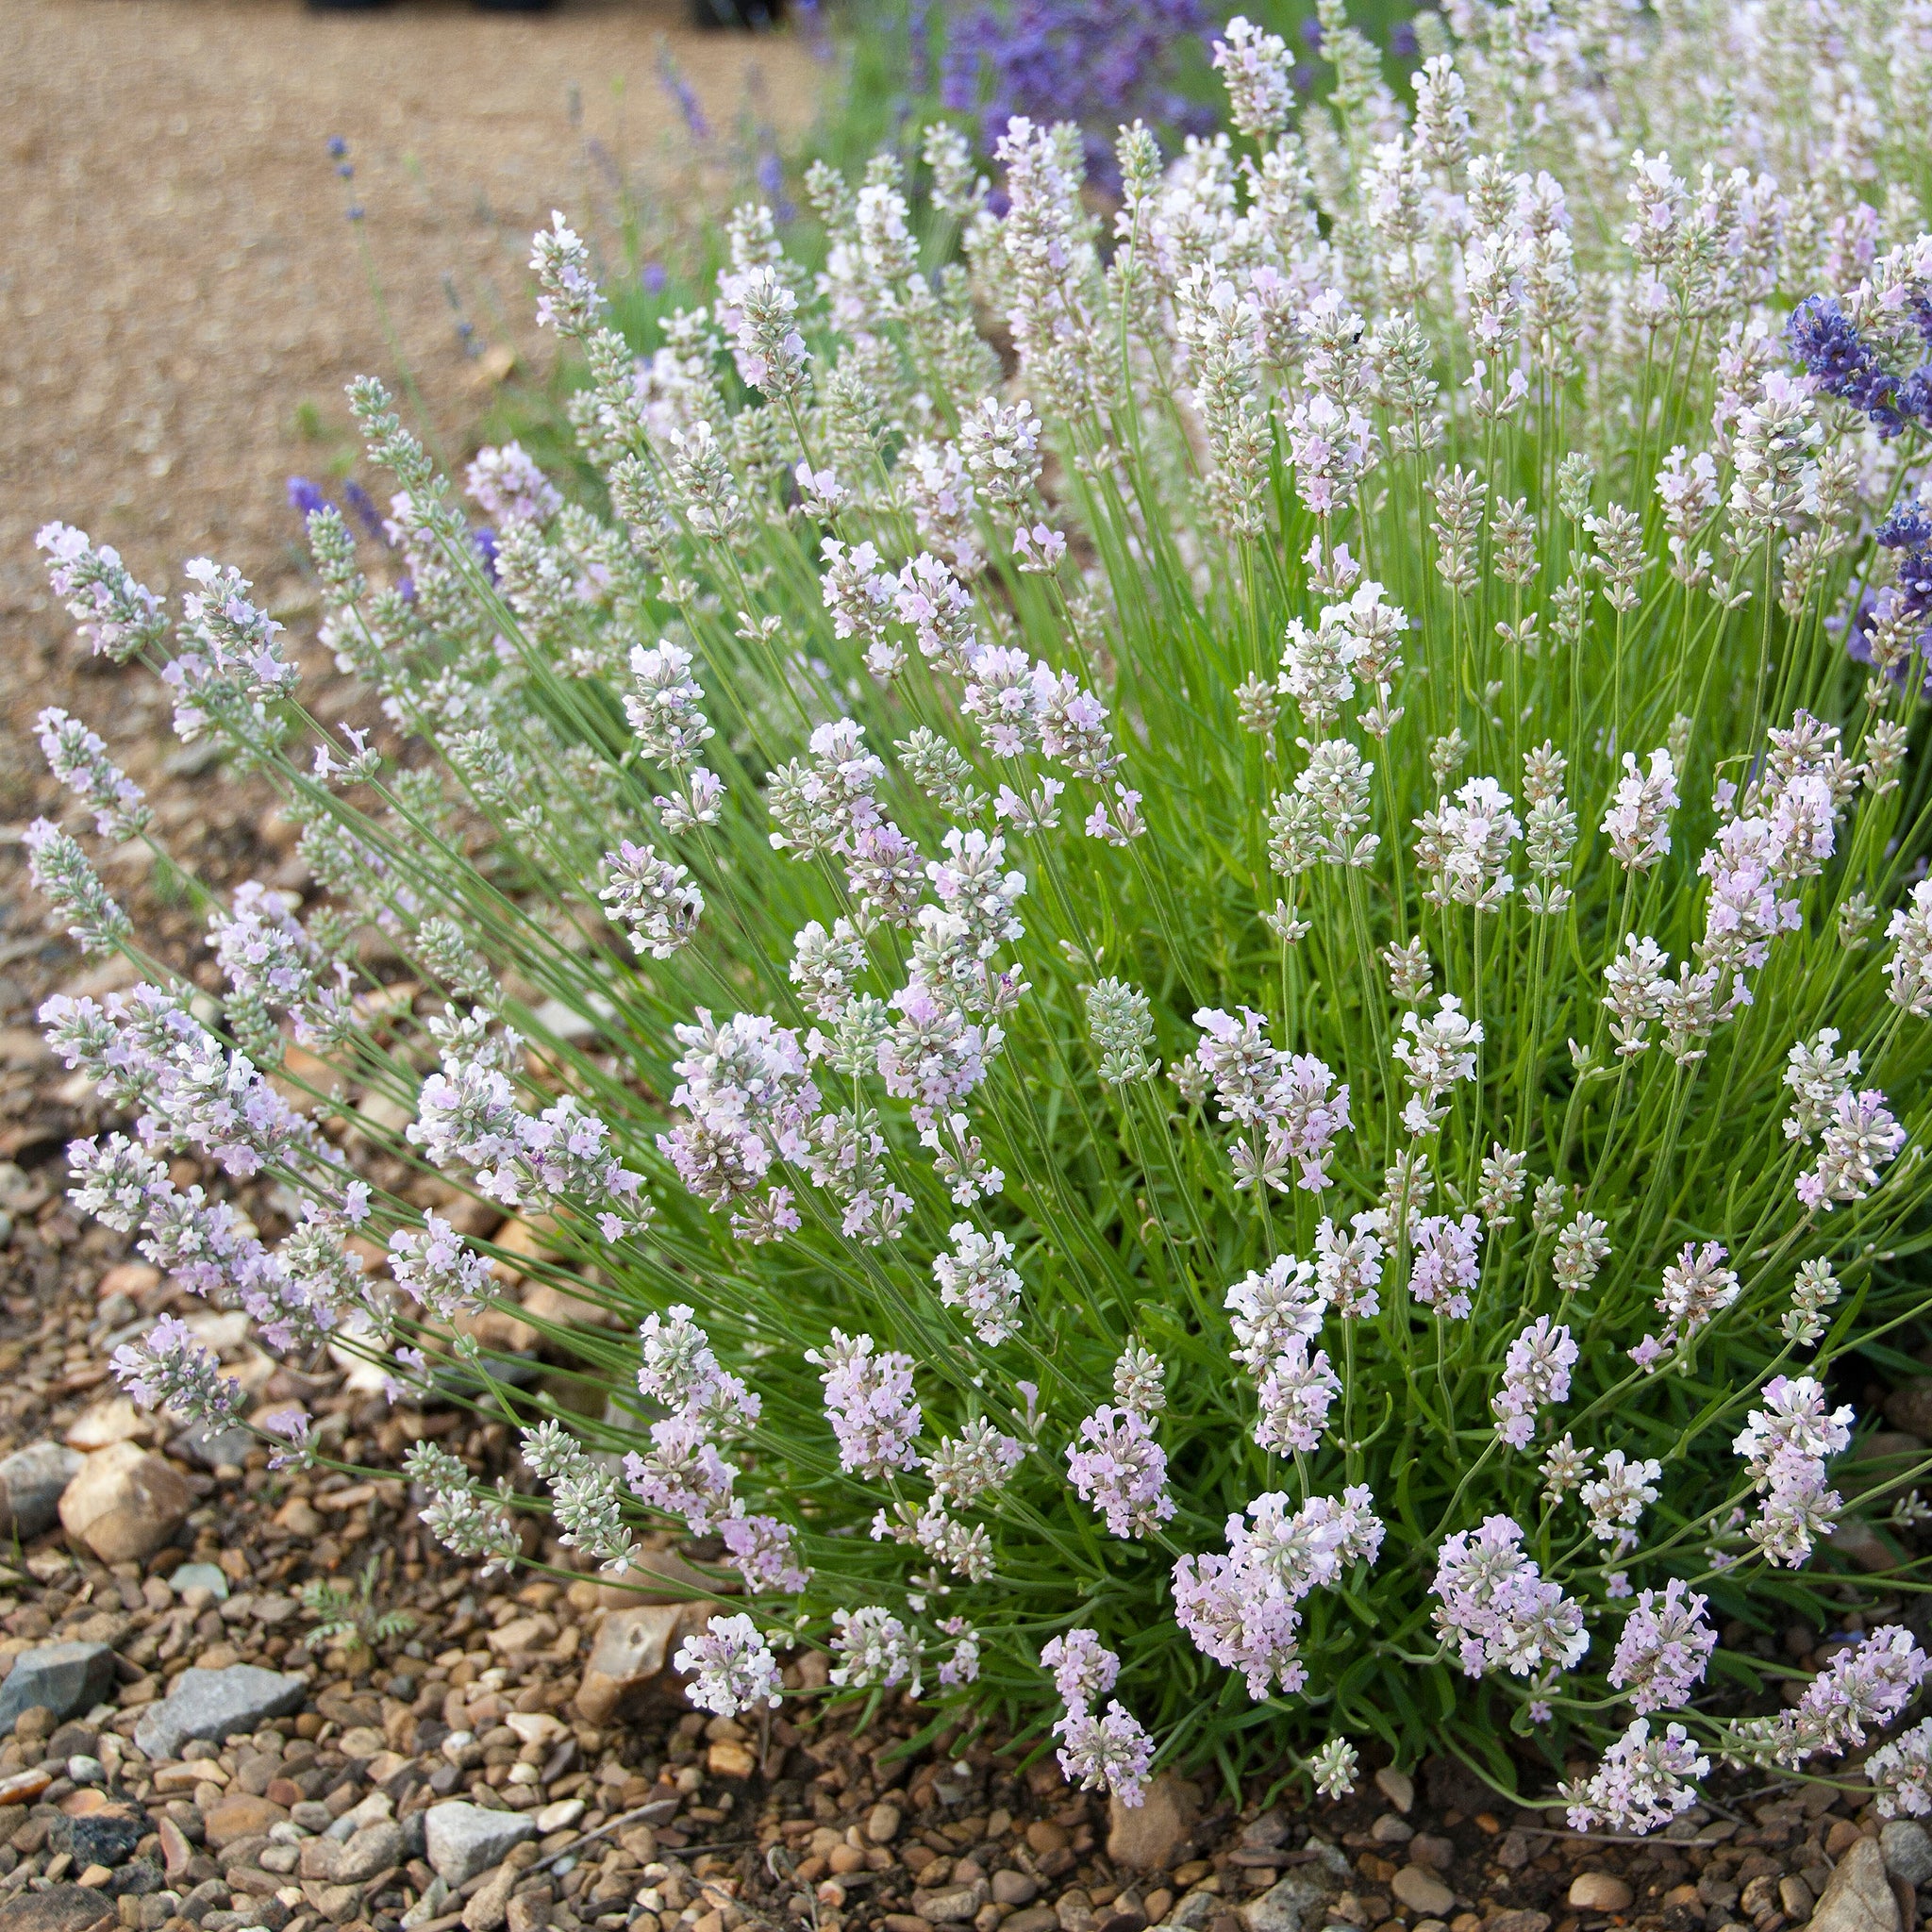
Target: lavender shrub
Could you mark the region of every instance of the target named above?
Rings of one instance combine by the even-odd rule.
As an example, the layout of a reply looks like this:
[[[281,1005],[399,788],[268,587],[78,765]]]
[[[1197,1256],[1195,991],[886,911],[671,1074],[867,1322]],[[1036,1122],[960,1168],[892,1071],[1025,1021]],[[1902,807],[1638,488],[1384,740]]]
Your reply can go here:
[[[711,1539],[716,1578],[745,1586],[681,1656],[707,1709],[768,1708],[791,1645],[828,1647],[832,1696],[903,1692],[994,1706],[1126,1804],[1161,1761],[1288,1754],[1323,1792],[1348,1789],[1364,1742],[1403,1759],[1443,1747],[1588,1825],[1643,1831],[1676,1815],[1720,1759],[1825,1774],[1862,1749],[1885,1810],[1932,1807],[1932,1724],[1895,1734],[1928,1668],[1914,1638],[1878,1617],[1802,1688],[1718,1633],[1838,1618],[1916,1590],[1917,1458],[1846,1481],[1858,1428],[1840,1365],[1903,1344],[1924,1315],[1932,952],[1926,775],[1907,755],[1932,685],[1932,247],[1916,185],[1927,106],[1919,13],[1486,7],[1420,19],[1424,60],[1407,105],[1331,7],[1332,100],[1298,114],[1283,43],[1238,20],[1219,48],[1233,126],[1172,157],[1127,126],[1110,238],[1083,193],[1078,130],[1009,123],[999,215],[956,129],[926,132],[927,191],[959,225],[962,259],[926,259],[896,161],[810,183],[833,241],[815,279],[787,259],[765,208],[739,211],[713,308],[676,316],[641,361],[608,328],[587,249],[560,217],[535,242],[541,313],[585,359],[574,420],[612,513],[566,503],[517,449],[485,452],[466,481],[492,544],[370,382],[354,404],[395,490],[380,553],[324,506],[308,516],[330,651],[360,682],[355,728],[310,716],[283,638],[232,572],[196,561],[177,625],[107,549],[51,525],[49,567],[94,649],[152,662],[175,691],[177,728],[277,780],[322,896],[244,888],[210,915],[220,1010],[171,979],[45,1009],[54,1045],[133,1126],[75,1146],[75,1197],[193,1290],[246,1308],[282,1347],[348,1346],[414,1385],[441,1365],[523,1425],[525,1478],[488,1492],[432,1444],[411,1461],[427,1524],[489,1566],[523,1560],[532,1516],[615,1574],[648,1531]],[[473,1200],[540,1228],[517,1265],[620,1318],[636,1342],[529,1312],[604,1388],[582,1408],[508,1384],[457,1318],[492,1293]],[[30,836],[39,882],[84,945],[140,952],[75,837],[42,824]],[[82,724],[48,714],[48,755],[104,836],[148,835],[140,799]],[[235,1397],[167,1325],[117,1365],[144,1398],[223,1418]],[[300,1219],[271,1245],[225,1200],[170,1180],[172,1152],[278,1182]],[[373,927],[415,980],[376,996],[355,942]],[[371,1181],[338,1145],[351,1117],[388,1158]],[[1548,1795],[1580,1748],[1600,1767]]]

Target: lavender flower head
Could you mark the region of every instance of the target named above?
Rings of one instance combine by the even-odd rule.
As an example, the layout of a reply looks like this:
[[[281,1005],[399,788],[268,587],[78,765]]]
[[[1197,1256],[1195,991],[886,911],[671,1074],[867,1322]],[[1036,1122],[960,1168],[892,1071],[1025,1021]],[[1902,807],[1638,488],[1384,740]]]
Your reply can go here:
[[[243,1404],[242,1384],[220,1374],[216,1357],[180,1318],[164,1314],[143,1341],[120,1345],[111,1358],[111,1370],[125,1391],[143,1407],[175,1411],[212,1431],[226,1425]]]
[[[1104,1405],[1080,1424],[1081,1447],[1070,1446],[1067,1453],[1068,1473],[1076,1491],[1104,1516],[1109,1532],[1117,1537],[1141,1539],[1174,1515],[1175,1507],[1167,1486],[1167,1460],[1149,1418],[1136,1411]]]
[[[1652,1737],[1649,1720],[1640,1717],[1607,1752],[1595,1774],[1564,1787],[1570,1826],[1575,1831],[1607,1830],[1643,1834],[1665,1824],[1696,1803],[1690,1782],[1707,1774],[1710,1761],[1699,1753],[1681,1725],[1670,1724],[1661,1737]]]
[[[1663,1591],[1642,1590],[1624,1624],[1608,1676],[1612,1686],[1625,1690],[1635,1710],[1641,1715],[1681,1708],[1704,1675],[1710,1656],[1717,1646],[1717,1634],[1704,1619],[1708,1601],[1677,1578],[1670,1579]]]
[[[691,1680],[686,1690],[692,1703],[724,1718],[733,1718],[744,1711],[776,1708],[781,1701],[778,1670],[774,1654],[749,1615],[711,1616],[705,1631],[688,1638],[672,1659],[675,1670]]]

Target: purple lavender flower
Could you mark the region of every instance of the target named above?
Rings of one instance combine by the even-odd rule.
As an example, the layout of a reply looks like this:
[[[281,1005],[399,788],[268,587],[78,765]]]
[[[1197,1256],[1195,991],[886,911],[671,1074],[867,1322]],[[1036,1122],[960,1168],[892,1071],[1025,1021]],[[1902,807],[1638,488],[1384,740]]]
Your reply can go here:
[[[1067,1453],[1070,1478],[1079,1494],[1104,1515],[1110,1534],[1124,1538],[1141,1538],[1174,1514],[1174,1505],[1168,1491],[1166,1457],[1146,1416],[1104,1405],[1081,1424],[1080,1434],[1084,1448],[1070,1447]]]
[[[1632,1707],[1641,1715],[1683,1707],[1703,1675],[1719,1639],[1704,1618],[1708,1599],[1691,1591],[1681,1579],[1671,1578],[1662,1593],[1646,1589],[1639,1596],[1621,1635],[1608,1677],[1612,1686],[1627,1690]]]
[[[806,1359],[822,1368],[825,1410],[838,1441],[841,1466],[849,1472],[874,1478],[917,1467],[920,1459],[912,1444],[922,1426],[922,1408],[913,1394],[911,1357],[896,1352],[876,1353],[876,1343],[869,1334],[851,1337],[835,1328],[825,1349],[808,1351]]]
[[[676,65],[667,46],[660,45],[657,67],[659,82],[677,108],[691,138],[700,142],[708,141],[711,131],[696,94]]]
[[[1589,1780],[1578,1780],[1564,1788],[1563,1796],[1569,1801],[1568,1821],[1573,1830],[1587,1831],[1600,1827],[1641,1834],[1660,1826],[1691,1807],[1696,1794],[1686,1781],[1706,1774],[1709,1760],[1699,1754],[1681,1725],[1670,1724],[1661,1738],[1652,1738],[1648,1719],[1640,1718],[1607,1750],[1597,1772]]]
[[[1564,1596],[1559,1585],[1542,1578],[1539,1565],[1522,1553],[1523,1529],[1508,1516],[1492,1515],[1474,1532],[1460,1532],[1442,1542],[1433,1591],[1441,1601],[1433,1618],[1444,1637],[1456,1645],[1463,1673],[1475,1679],[1499,1667],[1523,1677],[1543,1663],[1566,1669],[1577,1662],[1590,1647],[1581,1607]]]
[[[320,487],[307,477],[292,475],[286,480],[286,492],[290,506],[305,522],[311,513],[328,507],[328,501]]]
[[[1865,1742],[1868,1729],[1881,1730],[1900,1715],[1932,1669],[1932,1661],[1907,1629],[1890,1624],[1872,1631],[1853,1648],[1840,1651],[1808,1685],[1791,1718],[1801,1754],[1838,1753]]]
[[[342,484],[342,497],[349,509],[373,539],[387,547],[393,547],[386,528],[386,521],[369,492],[352,478]]]
[[[1501,1391],[1491,1399],[1499,1439],[1514,1449],[1525,1449],[1535,1435],[1537,1408],[1569,1399],[1570,1371],[1578,1359],[1579,1350],[1567,1325],[1553,1326],[1544,1315],[1516,1337],[1507,1354]]]
[[[692,1678],[686,1694],[700,1707],[730,1719],[746,1710],[758,1711],[777,1707],[780,1702],[780,1680],[775,1657],[751,1618],[742,1614],[710,1617],[704,1632],[689,1637],[672,1660],[676,1671]]]
[[[1924,364],[1902,376],[1886,369],[1874,349],[1835,300],[1815,294],[1799,305],[1787,325],[1786,341],[1817,388],[1865,413],[1882,439],[1895,438],[1910,424],[1932,427],[1932,364]],[[1927,347],[1932,347],[1932,304],[1921,293],[1909,297],[1910,313]]]
[[[1348,1567],[1376,1560],[1385,1530],[1373,1509],[1373,1496],[1365,1485],[1345,1489],[1341,1501],[1317,1495],[1294,1511],[1282,1492],[1265,1493],[1227,1521],[1228,1554],[1181,1557],[1173,1570],[1176,1619],[1203,1654],[1228,1668],[1241,1671],[1251,1698],[1265,1700],[1275,1685],[1290,1694],[1302,1689],[1308,1674],[1296,1651],[1301,1600],[1316,1588],[1336,1586]]]
[[[143,1341],[117,1347],[111,1361],[112,1373],[130,1396],[144,1407],[173,1409],[213,1430],[227,1424],[243,1402],[240,1383],[221,1376],[215,1357],[179,1318],[164,1314]]]
[[[1210,26],[1209,13],[1200,0],[985,0],[949,22],[940,77],[941,101],[954,111],[978,115],[982,145],[989,148],[1017,116],[1043,125],[1071,120],[1085,127],[1087,155],[1091,176],[1111,190],[1119,181],[1111,143],[1116,128],[1136,119],[1182,133],[1207,133],[1214,124],[1213,111],[1186,99],[1172,83],[1175,60],[1184,43]]]

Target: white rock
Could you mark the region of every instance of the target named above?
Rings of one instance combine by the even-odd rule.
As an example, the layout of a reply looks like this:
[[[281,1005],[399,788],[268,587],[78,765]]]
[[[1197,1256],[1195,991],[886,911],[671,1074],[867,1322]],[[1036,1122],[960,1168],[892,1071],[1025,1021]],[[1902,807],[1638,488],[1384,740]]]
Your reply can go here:
[[[1633,1891],[1628,1884],[1611,1874],[1599,1872],[1584,1872],[1577,1874],[1568,1890],[1568,1903],[1578,1909],[1601,1912],[1619,1912],[1627,1908],[1633,1901]]]
[[[133,1441],[120,1441],[91,1454],[60,1497],[59,1514],[62,1526],[106,1563],[143,1560],[165,1544],[186,1518],[194,1499],[183,1475],[162,1457],[143,1452]]]
[[[1397,1900],[1420,1915],[1426,1917],[1443,1917],[1454,1907],[1456,1895],[1453,1890],[1438,1874],[1421,1865],[1410,1864],[1398,1871],[1390,1887]]]
[[[528,1814],[488,1809],[458,1800],[430,1807],[425,1815],[427,1862],[454,1889],[500,1862],[511,1848],[536,1835],[536,1823]]]

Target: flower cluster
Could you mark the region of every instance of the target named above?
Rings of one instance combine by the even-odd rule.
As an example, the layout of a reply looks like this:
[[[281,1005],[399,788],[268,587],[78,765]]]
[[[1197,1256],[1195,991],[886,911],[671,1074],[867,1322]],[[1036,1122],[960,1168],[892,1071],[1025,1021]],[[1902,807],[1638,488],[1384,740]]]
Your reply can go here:
[[[248,883],[207,901],[210,961],[180,978],[144,959],[102,875],[157,828],[87,723],[48,711],[43,748],[74,810],[25,830],[32,876],[81,946],[133,958],[146,984],[47,1003],[47,1036],[108,1116],[70,1155],[75,1196],[187,1288],[247,1311],[272,1346],[351,1349],[403,1386],[456,1378],[519,1419],[525,1469],[492,1494],[431,1442],[409,1460],[425,1524],[466,1557],[627,1567],[639,1548],[683,1539],[727,1602],[678,1658],[708,1711],[768,1711],[786,1644],[828,1652],[830,1693],[1031,1703],[1070,1776],[1133,1802],[1161,1752],[1291,1762],[1324,1793],[1348,1789],[1371,1735],[1406,1761],[1543,1725],[1584,1768],[1562,1796],[1580,1828],[1648,1831],[1682,1815],[1710,1762],[1788,1767],[1866,1748],[1883,1805],[1932,1807],[1932,1732],[1905,1730],[1925,1662],[1880,1615],[1923,1561],[1912,1482],[1832,1480],[1862,1418],[1842,1404],[1924,1321],[1932,940],[1921,710],[1932,698],[1932,235],[1924,234],[1923,25],[1762,8],[1637,9],[1598,25],[1460,6],[1417,17],[1414,70],[1396,77],[1332,0],[1304,49],[1236,19],[1212,48],[1230,112],[1222,131],[1147,81],[1194,8],[1024,4],[995,49],[971,13],[949,23],[943,85],[986,136],[931,117],[858,175],[808,171],[824,250],[808,272],[779,208],[747,202],[718,236],[719,276],[634,341],[596,284],[597,242],[557,217],[532,245],[541,313],[571,364],[558,408],[599,488],[561,490],[518,444],[485,448],[453,488],[375,382],[350,393],[384,499],[299,491],[322,608],[315,634],[369,718],[321,723],[286,637],[232,568],[193,562],[176,617],[77,530],[42,532],[51,580],[89,645],[162,675],[180,734],[278,792],[312,886]],[[1739,1719],[1720,1692],[1762,1591],[1832,1636],[1830,1661],[1772,1718]],[[142,1398],[217,1417],[234,1398],[176,1320],[116,1363]],[[524,1315],[562,1374],[535,1381],[482,1341],[491,1305]],[[1084,58],[1104,24],[1124,64]]]

